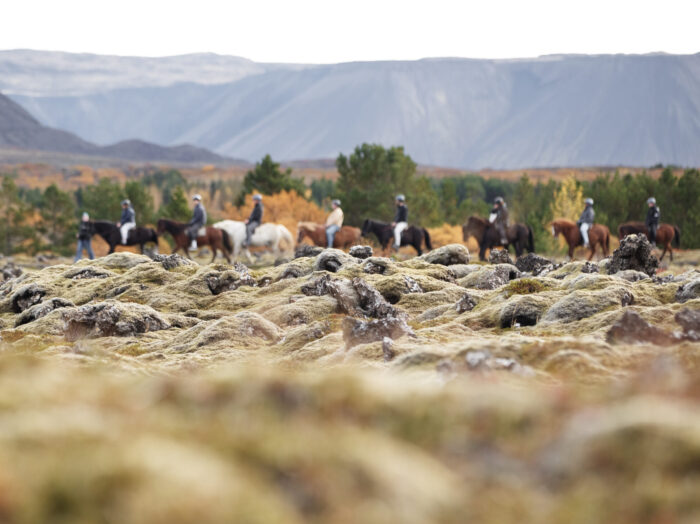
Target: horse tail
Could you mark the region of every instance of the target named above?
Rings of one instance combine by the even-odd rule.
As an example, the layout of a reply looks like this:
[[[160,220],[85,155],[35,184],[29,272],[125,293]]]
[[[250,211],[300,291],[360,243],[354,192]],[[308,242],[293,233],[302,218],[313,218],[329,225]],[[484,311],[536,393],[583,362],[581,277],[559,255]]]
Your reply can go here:
[[[609,253],[610,247],[610,234],[609,229],[606,228],[604,241],[605,243],[605,247],[607,252]]]
[[[624,237],[624,232],[623,225],[619,225],[621,226],[618,226],[618,237],[621,241]]]
[[[673,241],[674,247],[679,248],[680,248],[680,239],[681,233],[679,227],[674,225],[673,228],[674,232]]]
[[[425,243],[428,250],[432,250],[433,248],[431,242],[430,234],[429,233],[427,229],[423,228],[422,229],[424,236]]]
[[[528,236],[528,244],[527,248],[530,253],[535,253],[534,244],[533,231],[531,227],[527,224]]]
[[[278,229],[283,239],[289,244],[290,248],[294,248],[294,243],[293,238],[290,232],[285,226],[280,224],[279,226],[278,224]]]
[[[225,250],[229,253],[233,253],[233,247],[230,236],[226,230],[222,228],[217,228],[221,231],[222,235],[223,246]]]

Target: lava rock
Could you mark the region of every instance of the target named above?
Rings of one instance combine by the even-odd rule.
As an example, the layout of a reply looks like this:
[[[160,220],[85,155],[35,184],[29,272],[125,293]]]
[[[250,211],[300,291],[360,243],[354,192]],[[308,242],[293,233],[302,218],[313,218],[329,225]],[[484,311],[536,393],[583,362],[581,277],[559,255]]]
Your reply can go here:
[[[356,263],[356,259],[337,249],[330,248],[322,251],[322,253],[317,256],[313,267],[315,272],[324,270],[334,273],[341,269],[344,265]]]
[[[366,259],[373,256],[373,250],[371,246],[367,245],[358,245],[352,246],[349,250],[349,255],[355,258],[362,259]]]
[[[581,268],[581,273],[588,274],[592,274],[599,273],[600,271],[600,267],[595,263],[586,260]]]
[[[520,257],[516,260],[515,265],[519,271],[530,273],[534,276],[537,276],[546,270],[549,271],[555,269],[555,262],[534,253],[529,253]]]
[[[313,246],[306,244],[301,244],[297,246],[294,252],[294,259],[305,257],[315,257],[322,253],[325,250],[322,248],[317,246]]]
[[[403,318],[395,317],[390,317],[374,319],[367,321],[354,318],[349,316],[344,318],[342,323],[343,335],[343,339],[348,349],[359,344],[382,341],[386,338],[395,339],[400,337],[406,334],[413,335],[412,329],[408,326]]]
[[[418,282],[411,277],[406,275],[404,278],[405,284],[406,282],[407,293],[424,293],[424,291],[421,287]]]
[[[700,277],[691,281],[681,285],[678,289],[675,297],[676,301],[680,303],[684,303],[690,300],[700,298]]]
[[[391,262],[388,258],[378,257],[370,257],[363,262],[362,266],[363,272],[370,274],[385,274],[387,270],[391,264]]]
[[[491,249],[489,257],[489,263],[494,264],[512,264],[513,262],[507,250],[503,249]]]
[[[180,266],[191,265],[195,265],[195,262],[185,257],[175,253],[169,255],[165,255],[149,253],[148,255],[153,261],[161,263],[164,269],[169,270],[173,269]]]
[[[659,265],[659,259],[652,254],[652,247],[645,235],[629,235],[621,240],[619,248],[614,251],[608,269],[608,273],[612,275],[616,272],[630,269],[642,272],[650,276],[654,276]]]
[[[102,270],[97,268],[89,267],[73,269],[63,274],[63,277],[74,280],[90,279],[97,278],[97,279],[108,278],[115,275],[113,273]]]
[[[13,278],[19,277],[23,273],[22,269],[10,261],[1,268],[3,280],[9,280]]]
[[[301,287],[301,291],[304,295],[309,296],[320,296],[325,295],[329,293],[328,285],[331,281],[331,277],[328,275],[323,275],[316,279],[305,284]]]
[[[396,351],[392,348],[394,344],[392,339],[388,337],[384,337],[382,341],[382,347],[383,357],[385,362],[391,361],[396,355]]]
[[[633,270],[624,270],[616,273],[612,276],[631,282],[635,282],[651,278],[645,273],[639,271]]]
[[[235,290],[242,286],[248,286],[255,287],[258,285],[256,281],[248,272],[247,267],[239,264],[240,269],[241,267],[245,271],[238,271],[232,270],[221,272],[214,272],[207,274],[204,278],[209,288],[213,295],[217,295],[223,292]]]
[[[447,266],[457,264],[468,264],[470,259],[469,251],[463,244],[450,244],[436,249],[426,254],[419,257],[427,262],[434,264],[439,264]]]
[[[681,325],[684,333],[684,338],[694,341],[700,341],[700,310],[693,310],[685,308],[676,313],[674,317],[677,323]]]
[[[15,313],[20,313],[32,306],[40,302],[46,293],[46,290],[35,284],[31,284],[20,287],[11,297],[11,310]]]
[[[67,308],[60,314],[65,325],[64,330],[66,339],[73,341],[82,338],[92,338],[110,336],[132,336],[139,333],[169,329],[169,325],[158,312],[147,306],[132,304],[102,302],[73,308]]]
[[[609,343],[649,343],[659,345],[667,345],[678,341],[677,337],[647,322],[635,311],[627,309],[624,313],[613,325],[607,332],[606,338]]]
[[[464,312],[470,311],[476,306],[478,302],[473,296],[466,292],[463,297],[459,300],[457,302],[455,306],[456,311],[460,314]]]
[[[34,305],[27,309],[18,316],[15,322],[15,327],[17,327],[34,321],[47,315],[51,312],[57,309],[67,307],[74,307],[73,303],[67,300],[56,297]]]

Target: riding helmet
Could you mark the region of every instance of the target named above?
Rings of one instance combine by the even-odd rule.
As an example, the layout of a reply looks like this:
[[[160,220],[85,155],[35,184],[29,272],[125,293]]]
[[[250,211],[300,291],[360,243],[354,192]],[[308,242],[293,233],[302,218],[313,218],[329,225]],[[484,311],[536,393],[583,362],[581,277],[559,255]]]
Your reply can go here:
[[[593,205],[594,203],[593,199],[591,198],[586,198],[584,201],[585,204],[589,205]]]
[[[334,204],[340,207],[341,205],[341,201],[338,199],[334,199],[332,202],[332,204]]]
[[[494,203],[504,203],[504,198],[499,196],[495,198]]]
[[[124,205],[131,205],[131,203],[129,199],[126,199],[121,202],[122,207]]]
[[[253,200],[256,201],[262,201],[262,196],[260,194],[256,194],[253,196]]]
[[[193,200],[200,201],[202,200],[202,198],[200,194],[195,194],[192,198]]]
[[[647,204],[656,204],[656,199],[653,197],[649,197],[647,201]]]
[[[406,201],[405,200],[405,196],[402,194],[400,194],[396,196],[396,200],[402,202]]]

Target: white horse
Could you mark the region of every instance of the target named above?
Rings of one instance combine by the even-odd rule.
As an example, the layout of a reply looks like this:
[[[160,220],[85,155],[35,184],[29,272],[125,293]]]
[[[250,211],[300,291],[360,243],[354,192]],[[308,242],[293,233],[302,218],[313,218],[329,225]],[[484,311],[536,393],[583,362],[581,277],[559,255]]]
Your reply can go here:
[[[294,245],[293,237],[287,228],[281,224],[265,223],[257,227],[251,238],[250,246],[264,246],[272,249],[275,255],[278,256],[280,252],[280,242],[285,240],[288,244],[290,249],[293,249]],[[233,257],[236,258],[240,252],[246,237],[246,226],[244,222],[231,220],[224,220],[214,224],[214,227],[220,228],[228,234],[233,244]],[[245,247],[244,251],[248,260],[252,260],[249,250]]]

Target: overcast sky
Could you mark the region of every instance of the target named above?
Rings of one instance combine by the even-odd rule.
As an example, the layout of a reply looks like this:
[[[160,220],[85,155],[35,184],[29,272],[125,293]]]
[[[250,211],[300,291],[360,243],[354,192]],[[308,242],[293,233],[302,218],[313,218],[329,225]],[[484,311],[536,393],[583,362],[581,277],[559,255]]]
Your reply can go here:
[[[1,9],[0,49],[22,48],[139,56],[161,56],[200,52],[211,52],[241,56],[258,61],[325,63],[360,60],[413,59],[432,57],[514,58],[556,53],[646,53],[651,52],[700,53],[700,39],[697,28],[700,17],[700,0],[655,0],[483,0],[477,1],[413,0],[218,0],[179,1],[172,0],[6,0]]]

